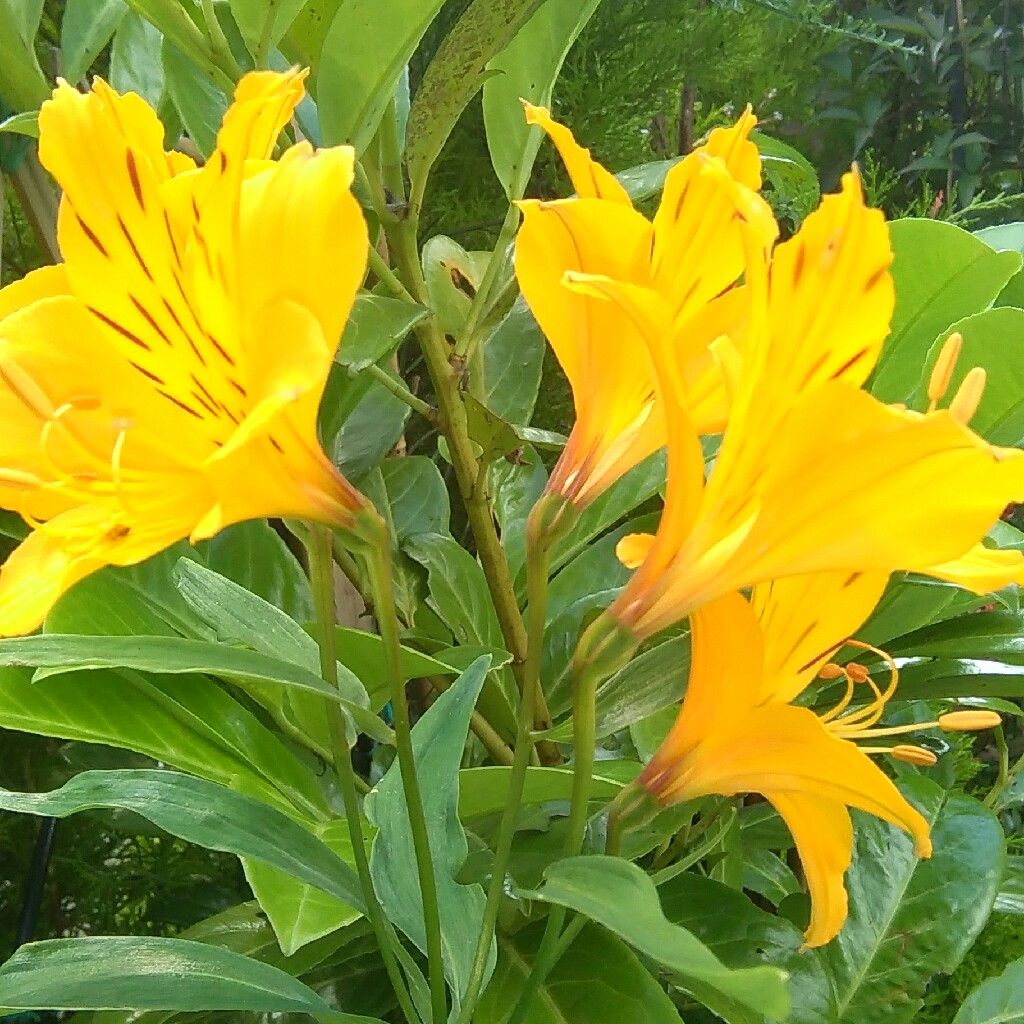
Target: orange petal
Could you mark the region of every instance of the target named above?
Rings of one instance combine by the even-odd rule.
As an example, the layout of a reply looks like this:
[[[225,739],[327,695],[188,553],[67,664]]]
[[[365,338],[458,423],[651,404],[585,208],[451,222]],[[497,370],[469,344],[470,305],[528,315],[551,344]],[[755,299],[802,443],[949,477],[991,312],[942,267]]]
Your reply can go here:
[[[1002,588],[1012,583],[1024,584],[1024,552],[1013,549],[999,549],[989,548],[979,543],[958,558],[931,566],[921,570],[924,574],[956,584],[978,594],[985,594]]]

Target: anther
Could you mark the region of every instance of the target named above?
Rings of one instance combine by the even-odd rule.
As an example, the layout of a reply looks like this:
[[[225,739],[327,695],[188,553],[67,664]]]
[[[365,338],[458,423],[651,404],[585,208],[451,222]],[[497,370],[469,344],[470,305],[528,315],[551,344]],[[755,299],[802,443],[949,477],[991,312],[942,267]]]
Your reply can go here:
[[[856,662],[848,662],[845,667],[845,672],[852,682],[862,684],[868,681],[870,674],[864,666]]]
[[[932,370],[927,390],[927,395],[930,402],[929,411],[933,410],[939,400],[943,398],[949,387],[962,346],[962,335],[958,332],[952,332],[945,341]]]
[[[945,731],[962,732],[977,731],[994,728],[1000,725],[1002,720],[1000,715],[994,711],[980,710],[973,711],[959,711],[951,712],[938,716],[938,726]]]
[[[938,759],[934,753],[922,747],[906,744],[899,744],[886,751],[889,755],[900,761],[910,764],[925,767],[935,766]]]
[[[986,370],[982,367],[975,367],[970,370],[961,383],[949,406],[950,415],[963,425],[967,425],[976,412],[982,398],[987,378]]]
[[[830,662],[822,666],[818,673],[819,678],[828,681],[834,680],[843,677],[845,674],[844,669],[839,665]]]

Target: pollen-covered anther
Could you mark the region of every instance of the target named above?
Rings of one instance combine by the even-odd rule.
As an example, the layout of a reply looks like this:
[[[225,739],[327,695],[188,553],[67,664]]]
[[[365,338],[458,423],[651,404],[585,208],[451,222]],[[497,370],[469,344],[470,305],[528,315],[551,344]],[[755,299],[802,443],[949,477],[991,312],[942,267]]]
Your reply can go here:
[[[947,337],[932,369],[927,390],[927,395],[930,402],[929,411],[934,410],[937,402],[943,398],[948,390],[963,341],[962,335],[958,332],[953,332]]]
[[[937,756],[931,751],[919,746],[907,744],[898,744],[888,750],[888,754],[897,760],[910,764],[923,767],[930,767],[935,765],[938,760]]]
[[[949,414],[961,424],[967,425],[976,412],[981,401],[986,383],[987,375],[984,367],[975,367],[970,370],[961,383],[949,406]]]
[[[849,662],[844,667],[845,673],[850,680],[857,684],[863,684],[868,681],[870,674],[866,667],[856,662]]]
[[[1000,715],[994,711],[982,710],[967,710],[950,712],[939,716],[937,720],[939,728],[948,732],[962,732],[979,731],[994,728],[1000,725],[1002,720]]]

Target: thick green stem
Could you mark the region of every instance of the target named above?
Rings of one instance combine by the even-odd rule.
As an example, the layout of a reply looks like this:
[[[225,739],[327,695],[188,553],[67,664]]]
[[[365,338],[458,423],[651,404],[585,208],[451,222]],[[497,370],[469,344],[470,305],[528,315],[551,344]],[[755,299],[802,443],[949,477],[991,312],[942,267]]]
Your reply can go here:
[[[392,270],[382,255],[370,245],[368,252],[368,264],[371,271],[390,292],[394,297],[410,303],[416,302],[412,296]]]
[[[528,615],[529,629],[524,691],[519,710],[513,764],[495,852],[495,858],[479,937],[459,1024],[468,1024],[481,986],[499,910],[501,897],[515,833],[516,817],[520,806],[533,745],[531,734],[538,698],[542,697],[540,669],[547,604],[549,549],[544,537],[539,537],[534,529],[527,532]]]
[[[212,53],[220,70],[230,78],[236,81],[241,77],[242,71],[233,55],[215,12],[213,0],[201,0],[203,14]]]
[[[391,683],[391,700],[399,766],[412,835],[422,902],[428,961],[433,1024],[444,1024],[448,1012],[447,1007],[436,878],[423,805],[415,764],[405,678],[401,666],[401,651],[392,580],[390,549],[386,532],[382,523],[377,541],[368,552],[368,563],[378,625],[383,642]]]
[[[384,964],[402,1010],[409,1022],[415,1024],[419,1019],[391,945],[393,940],[373,887],[365,846],[355,772],[351,760],[344,719],[340,706],[333,702],[327,702],[330,734],[336,772],[342,794],[357,872],[363,893],[367,915],[373,928]],[[333,687],[338,688],[336,646],[332,538],[329,528],[311,523],[308,536],[302,538],[306,546],[318,626],[317,637],[320,653],[321,675]]]
[[[521,694],[524,690],[527,638],[507,560],[496,531],[485,488],[478,482],[481,476],[469,435],[466,411],[461,394],[461,372],[455,368],[461,361],[450,359],[447,343],[431,319],[417,326],[417,335],[435,391],[439,414],[439,427],[446,437],[460,495],[465,507],[476,547],[507,647],[513,658],[512,666]],[[400,277],[417,302],[427,305],[428,299],[416,244],[415,226],[409,219],[390,224],[388,231],[390,248],[398,264]],[[542,694],[537,703],[534,726],[540,731],[550,727],[550,717]]]
[[[255,52],[253,55],[255,68],[260,71],[268,68],[272,37],[275,24],[279,11],[279,6],[276,0],[269,0],[264,11],[264,18]]]

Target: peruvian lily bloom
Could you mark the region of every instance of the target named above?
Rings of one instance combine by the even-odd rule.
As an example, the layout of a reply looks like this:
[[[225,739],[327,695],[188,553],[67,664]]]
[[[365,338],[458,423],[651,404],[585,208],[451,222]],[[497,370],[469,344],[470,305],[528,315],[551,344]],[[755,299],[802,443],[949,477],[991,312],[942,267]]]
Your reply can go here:
[[[733,127],[714,130],[706,143],[668,171],[660,206],[652,222],[634,209],[622,185],[576,143],[568,129],[552,120],[547,110],[526,104],[527,120],[543,127],[558,148],[578,197],[548,202],[530,200],[519,203],[525,219],[516,243],[515,267],[522,293],[554,350],[572,388],[577,419],[546,490],[582,508],[627,471],[665,444],[667,427],[658,404],[647,348],[630,312],[564,285],[567,274],[600,275],[653,291],[663,299],[669,318],[667,343],[675,349],[688,413],[700,432],[720,432],[728,418],[729,397],[723,381],[722,361],[732,362],[748,309],[741,288],[733,288],[744,267],[744,231],[735,218],[737,189],[760,214],[745,229],[758,231],[763,246],[771,243],[778,231],[769,207],[755,194],[761,183],[758,149],[747,137],[757,118],[748,110]]]
[[[204,540],[231,523],[269,515],[303,517],[351,529],[366,503],[324,456],[316,435],[317,410],[332,358],[365,268],[368,231],[351,191],[354,155],[348,146],[315,152],[306,142],[290,147],[277,162],[269,160],[279,134],[302,96],[303,73],[252,73],[240,81],[211,158],[201,170],[185,155],[163,151],[163,125],[139,96],[119,96],[98,78],[86,95],[61,82],[40,111],[40,160],[63,188],[57,232],[64,263],[36,271],[0,292],[0,417],[6,438],[0,468],[0,505],[17,511],[35,528],[0,571],[0,635],[22,634],[38,627],[56,599],[76,581],[104,565],[133,565],[184,537]]]
[[[820,946],[835,937],[846,919],[848,901],[843,879],[852,857],[853,829],[848,807],[856,807],[890,822],[911,834],[917,855],[930,856],[929,824],[868,755],[884,753],[913,764],[935,764],[935,756],[920,746],[890,742],[903,733],[930,728],[958,731],[992,727],[1000,718],[992,712],[951,712],[930,723],[888,728],[878,725],[898,680],[890,660],[890,683],[882,690],[858,662],[839,667],[826,658],[846,641],[849,624],[857,626],[885,583],[885,574],[850,574],[843,572],[791,578],[754,589],[753,608],[739,593],[719,597],[692,614],[692,653],[688,690],[674,727],[636,782],[663,807],[710,795],[761,794],[774,806],[793,835],[811,898],[811,918],[804,936],[806,946]],[[792,703],[819,670],[826,679],[846,679],[846,694],[823,715]],[[857,689],[869,694],[852,707]]]
[[[664,399],[669,437],[669,467],[665,509],[657,534],[626,537],[619,549],[623,562],[639,567],[584,648],[590,651],[597,634],[619,625],[638,640],[659,631],[720,596],[770,579],[822,571],[889,573],[898,569],[928,572],[981,588],[1020,574],[1019,561],[976,547],[1007,503],[1024,495],[1024,453],[991,446],[965,425],[977,404],[978,378],[946,408],[921,413],[884,405],[859,388],[877,359],[892,313],[891,251],[882,214],[864,207],[858,176],[845,175],[841,193],[828,197],[792,239],[777,247],[769,263],[756,236],[750,241],[747,283],[751,306],[747,347],[733,383],[737,396],[715,467],[705,487],[704,462],[666,335],[667,313],[651,292],[607,279],[577,276],[573,287],[612,299],[643,324]]]

